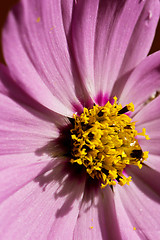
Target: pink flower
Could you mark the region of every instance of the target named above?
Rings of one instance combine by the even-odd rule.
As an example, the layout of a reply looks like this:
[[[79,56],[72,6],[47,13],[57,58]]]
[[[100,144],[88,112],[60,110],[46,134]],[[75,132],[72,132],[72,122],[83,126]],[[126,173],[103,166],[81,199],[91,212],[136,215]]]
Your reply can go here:
[[[9,14],[3,33],[3,49],[7,66],[0,65],[0,109],[1,113],[0,122],[0,239],[5,240],[52,240],[70,239],[79,240],[112,240],[159,239],[160,233],[160,204],[160,183],[160,163],[159,159],[160,151],[160,98],[159,94],[160,84],[160,51],[146,58],[152,43],[159,17],[160,4],[158,0],[31,0],[22,0]],[[132,176],[132,180],[129,185],[122,186],[118,184],[101,188],[98,181],[89,177],[79,164],[71,164],[70,139],[70,127],[73,123],[73,114],[82,112],[84,107],[92,107],[94,102],[102,107],[108,100],[112,101],[115,95],[123,107],[132,102],[134,103],[135,111],[129,115],[136,123],[136,129],[140,132],[144,127],[151,140],[139,137],[139,143],[143,151],[149,151],[148,159],[144,163],[141,170],[136,166],[127,166],[124,172],[125,176]]]

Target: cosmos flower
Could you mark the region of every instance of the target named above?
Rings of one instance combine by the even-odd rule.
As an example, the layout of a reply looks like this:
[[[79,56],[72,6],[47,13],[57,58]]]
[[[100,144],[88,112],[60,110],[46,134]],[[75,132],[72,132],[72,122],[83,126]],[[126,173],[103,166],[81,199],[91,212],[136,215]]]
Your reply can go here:
[[[7,240],[37,240],[54,240],[68,239],[81,240],[92,239],[99,240],[158,239],[160,234],[159,180],[160,174],[159,148],[160,134],[160,113],[159,109],[160,101],[159,93],[160,85],[160,51],[147,57],[155,32],[159,16],[160,4],[158,0],[33,0],[22,0],[9,14],[8,18],[3,31],[3,47],[4,55],[7,66],[0,65],[0,109],[1,113],[0,122],[0,240]]]

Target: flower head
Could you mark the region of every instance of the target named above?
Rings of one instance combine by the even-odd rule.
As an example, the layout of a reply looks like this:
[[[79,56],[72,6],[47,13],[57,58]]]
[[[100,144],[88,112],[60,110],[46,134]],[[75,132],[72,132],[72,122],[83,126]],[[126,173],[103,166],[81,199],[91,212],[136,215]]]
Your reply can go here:
[[[3,49],[7,66],[0,65],[0,108],[1,112],[0,125],[0,171],[0,239],[27,239],[57,239],[73,239],[78,240],[93,239],[159,239],[160,192],[159,181],[159,159],[160,113],[159,109],[160,99],[159,95],[160,85],[160,52],[147,57],[155,32],[159,16],[160,5],[159,0],[76,0],[23,0],[10,12],[3,32]]]

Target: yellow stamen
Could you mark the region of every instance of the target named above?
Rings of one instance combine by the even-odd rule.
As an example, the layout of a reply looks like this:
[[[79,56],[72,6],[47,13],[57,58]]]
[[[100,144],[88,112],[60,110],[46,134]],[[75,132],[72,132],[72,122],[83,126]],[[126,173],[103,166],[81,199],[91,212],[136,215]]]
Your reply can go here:
[[[131,103],[126,105],[128,110],[133,112],[134,110],[134,105],[135,104]]]
[[[124,113],[128,111],[134,111],[134,107],[133,103],[128,104],[123,109],[121,104],[117,104],[117,99],[118,98],[114,97],[114,102],[113,106],[110,102],[106,102],[105,106],[100,106],[96,105],[89,109],[85,108],[82,114],[78,116],[74,113],[74,121],[75,119],[74,127],[71,131],[72,145],[72,158],[70,162],[85,166],[87,173],[93,178],[98,178],[101,182],[102,189],[108,185],[114,185],[117,183],[122,186],[129,183],[131,181],[131,177],[126,177],[123,173],[123,171],[127,165],[135,165],[141,168],[144,161],[148,156],[148,152],[143,152],[136,138],[134,138],[138,135],[142,135],[148,140],[150,136],[146,135],[146,130],[142,128],[142,133],[138,133],[135,129],[135,122],[132,122],[132,119]]]

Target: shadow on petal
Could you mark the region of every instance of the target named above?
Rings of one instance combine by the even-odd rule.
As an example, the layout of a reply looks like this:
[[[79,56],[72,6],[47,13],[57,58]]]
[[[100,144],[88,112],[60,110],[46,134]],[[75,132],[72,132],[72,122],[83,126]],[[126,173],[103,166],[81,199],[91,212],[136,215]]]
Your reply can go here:
[[[138,169],[137,167],[133,166],[127,168],[127,173],[132,176],[132,180],[140,190],[150,198],[155,201],[158,202],[160,202],[160,196],[159,198],[160,188],[159,181],[160,177],[160,173],[157,171],[156,171],[144,164],[143,165],[142,169]]]
[[[83,169],[76,165],[71,164],[71,163],[66,161],[66,162],[62,160],[63,161],[61,163],[54,167],[53,168],[53,163],[48,164],[42,171],[34,180],[34,181],[39,183],[39,185],[42,189],[42,191],[47,191],[47,189],[48,185],[52,184],[57,186],[55,191],[53,193],[53,197],[55,202],[58,198],[60,198],[65,201],[64,202],[60,209],[57,209],[56,214],[55,214],[57,218],[62,217],[68,213],[72,208],[72,206],[75,200],[80,198],[80,195],[83,195],[85,182],[85,177],[86,175]],[[59,159],[58,160],[59,163],[61,160]]]

